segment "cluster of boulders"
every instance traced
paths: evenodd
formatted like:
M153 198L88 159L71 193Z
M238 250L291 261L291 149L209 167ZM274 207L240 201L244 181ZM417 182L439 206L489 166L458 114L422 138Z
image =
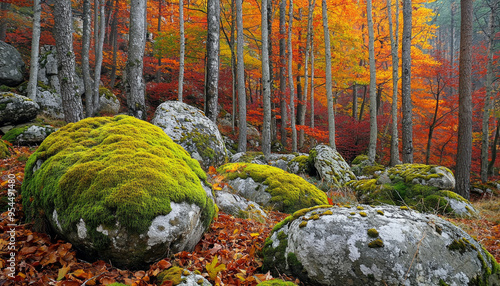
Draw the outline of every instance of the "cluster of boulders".
M350 166L337 151L326 145L318 145L307 153L263 155L257 152L235 153L234 143L221 135L217 126L196 108L180 102L165 102L157 108L151 123L126 116L88 118L56 130L50 126L28 123L41 113L53 118L63 118L53 48L46 47L42 50L39 94L34 101L13 92L0 92L0 124L5 130L3 139L15 144L41 144L27 161L22 189L23 206L27 219L35 221L35 226L46 226L68 241L90 260L104 259L119 267L142 268L153 262L180 251L191 251L200 240L218 210L243 218L265 221L269 209L290 213L289 217L274 227L263 249L263 271L292 275L308 285L500 285L500 267L493 257L473 238L457 227L433 214L443 214L464 217L476 216L477 212L468 201L452 192L455 184L453 173L445 167L414 164L403 164L388 168L370 162L366 156L357 157ZM179 280L180 285L211 285L201 275L178 267L173 267L158 275L159 281ZM325 190L354 189L360 205L331 205ZM108 91L101 90L104 113L118 113L119 103ZM21 82L3 80L4 72L0 63L0 84L12 86ZM0 140L0 155L9 153L9 146ZM280 282L269 282L261 285L285 285ZM328 189L320 189L316 185L319 181ZM213 188L208 176L217 181ZM0 41L0 50L6 48Z

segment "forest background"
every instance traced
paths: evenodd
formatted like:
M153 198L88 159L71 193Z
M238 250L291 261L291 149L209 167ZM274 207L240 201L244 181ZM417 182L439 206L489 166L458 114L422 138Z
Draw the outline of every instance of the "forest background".
M295 120L298 134L298 151L306 151L315 143L328 143L328 98L324 25L321 4L314 1L297 0L287 6L285 1L268 1L266 13L262 11L262 1L242 2L244 82L247 122L260 129L264 127L265 97L262 77L263 45L268 46L271 102L271 137L274 147L278 141L288 150L294 151L292 125ZM333 110L335 115L335 147L349 163L357 155L367 153L370 139L370 104L376 111L377 124L376 161L389 165L391 154L392 110L394 82L391 43L396 43L398 60L402 55L403 21L402 5L397 1L374 0L371 4L373 11L373 36L376 76L373 90L376 100L370 103L369 39L366 1L330 0L325 3L330 42ZM411 2L411 100L414 162L443 165L455 169L458 138L458 97L460 25L460 3L452 0L422 1ZM147 120L151 118L156 107L164 101L179 99L179 69L184 66L182 100L206 111L207 84L207 2L195 0L185 2L153 0L147 2L147 30L143 64ZM493 0L474 1L472 52L472 176L479 179L481 170L481 151L483 136L490 147L487 157L490 179L498 177L497 146L500 129L498 93L500 34L498 3ZM83 55L88 54L91 69L99 70L101 84L111 89L121 99L123 108L127 108L124 84L124 72L128 54L128 39L131 15L128 1L120 0L88 1L93 12L90 22L84 22L82 1L72 1L74 26L73 43L77 72L82 73ZM221 127L223 133L236 139L238 132L238 109L236 72L236 6L234 0L220 0L220 7L218 106L216 116L229 118L233 126ZM20 50L26 63L30 62L33 15L33 0L0 1L0 38ZM53 35L54 20L53 1L41 1L41 45L56 45ZM86 25L91 34L89 53L84 52L83 37ZM181 30L180 11L183 19L185 46L184 64L181 60ZM102 69L99 65L99 29L103 29ZM401 102L397 100L397 130L402 130ZM268 39L262 39L262 15L267 16ZM291 39L291 51L280 52L280 43ZM283 19L285 26L280 25L280 13L283 7L287 9ZM396 91L400 99L403 86L400 79ZM288 68L288 59L291 55L292 66ZM403 77L400 67L397 78Z

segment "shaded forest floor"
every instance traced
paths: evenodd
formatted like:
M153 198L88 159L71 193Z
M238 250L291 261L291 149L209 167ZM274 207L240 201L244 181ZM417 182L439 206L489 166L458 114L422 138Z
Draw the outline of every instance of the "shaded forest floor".
M76 251L71 244L46 234L34 232L32 224L24 222L20 195L21 185L24 175L24 167L28 158L33 151L26 147L15 147L12 157L0 161L1 181L0 206L2 210L0 218L0 285L60 285L68 286L89 285L106 285L116 282L140 286L157 285L156 276L163 270L173 265L183 267L193 271L198 271L215 285L254 285L273 277L268 273L261 273L262 259L259 254L266 238L274 225L288 215L271 211L267 220L263 222L247 219L239 219L223 213L219 214L193 252L184 252L176 254L171 258L166 258L150 266L145 265L144 270L132 271L119 269L104 261L88 262L78 259ZM495 197L477 199L472 204L481 211L481 217L477 219L449 219L477 239L500 262L500 199L498 193ZM16 175L15 189L18 193L13 205L9 206L7 198L7 183L9 175ZM10 272L8 260L11 256L11 245L15 245L15 272L14 279L7 279ZM9 221L9 212L4 210L14 207L14 221ZM12 240L9 231L13 222L17 226ZM215 270L207 270L208 263L216 266L225 264ZM284 280L300 282L292 277L281 276Z

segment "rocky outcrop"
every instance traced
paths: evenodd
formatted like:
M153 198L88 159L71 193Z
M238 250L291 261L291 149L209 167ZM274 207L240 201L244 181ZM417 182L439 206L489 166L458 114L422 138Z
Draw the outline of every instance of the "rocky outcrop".
M24 80L25 65L23 61L20 53L12 46L0 40L0 85L4 85L8 86L13 87L20 85Z
M34 119L37 115L40 109L39 105L30 99L24 96L19 95L11 92L0 92L0 126L13 125L24 123L28 122Z
M29 146L38 145L43 142L44 139L52 133L56 131L56 129L49 125L40 125L33 124L14 128L9 131L1 138L13 144L18 145Z
M227 162L227 151L222 137L216 125L209 119L198 109L187 104L175 101L169 101L161 104L156 110L151 123L159 127L178 144L188 151L194 159L198 160L206 170L211 166L217 167Z
M275 226L264 247L264 271L291 275L307 285L472 285L500 285L500 267L492 255L487 252L477 241L455 225L436 216L424 214L394 206L372 207L365 205L354 207L321 207L302 210L287 218Z
M321 179L329 183L339 187L343 186L348 182L356 179L355 175L351 170L349 165L345 161L343 158L337 151L326 145L319 145L310 150L309 155L311 160Z
M23 206L27 221L34 220L37 226L43 225L41 221L47 221L57 234L71 243L89 260L108 260L118 267L142 268L164 257L166 253L173 253L192 250L208 227L216 211L210 188L203 188L207 177L196 160L192 159L186 151L174 142L160 129L153 125L129 116L122 115L114 117L100 117L88 118L66 126L48 136L35 152L30 157L26 165L25 177L22 187Z
M221 211L239 218L243 218L245 219L250 218L259 221L264 221L267 215L256 202L250 201L239 195L230 192L225 190L220 190L215 192L215 200L217 205Z

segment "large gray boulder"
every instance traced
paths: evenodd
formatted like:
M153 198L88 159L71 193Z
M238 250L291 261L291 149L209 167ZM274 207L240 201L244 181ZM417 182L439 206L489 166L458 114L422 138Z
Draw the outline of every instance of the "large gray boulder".
M113 117L92 117L65 126L48 136L27 161L25 169L25 178L22 185L23 209L28 221L35 220L35 228L48 224L56 234L70 242L90 260L102 259L120 267L141 268L164 258L166 254L184 251L192 251L210 225L216 211L210 188L205 188L206 174L181 146L172 141L161 129L147 122L129 116L121 115Z
M54 90L48 90L42 87L38 87L37 90L35 101L39 104L40 108L40 114L52 119L64 120L65 116L62 106L62 99L60 95Z
M222 212L241 218L250 218L262 221L268 216L255 201L248 200L241 196L237 194L230 192L227 187L223 189L215 192L215 200L217 205Z
M0 40L0 85L5 85L13 87L20 85L24 79L24 72L25 66L21 56L19 52L12 46Z
M161 128L173 140L191 154L194 159L198 160L206 170L211 166L217 167L223 164L227 161L227 151L222 137L216 125L209 119L198 109L187 104L176 101L167 101L158 106L151 123Z
M263 250L264 254L264 271L292 275L307 285L456 285L500 285L500 267L493 257L473 238L465 232L451 223L433 215L428 215L391 206L373 208L365 205L356 207L334 207L303 210L289 217L275 227L267 240Z
M309 155L321 179L327 182L337 186L344 186L348 182L357 178L343 158L337 151L326 145L318 145L309 151Z
M19 95L11 92L0 92L0 126L13 125L28 122L34 119L37 115L40 109L39 105L30 99L24 96Z
M109 89L102 87L99 89L100 97L100 101L99 112L104 113L108 115L114 115L118 114L120 107L120 103L118 99L115 94L112 93Z

